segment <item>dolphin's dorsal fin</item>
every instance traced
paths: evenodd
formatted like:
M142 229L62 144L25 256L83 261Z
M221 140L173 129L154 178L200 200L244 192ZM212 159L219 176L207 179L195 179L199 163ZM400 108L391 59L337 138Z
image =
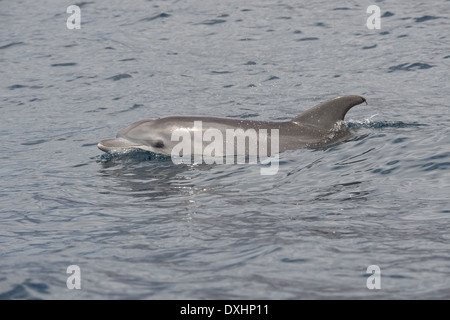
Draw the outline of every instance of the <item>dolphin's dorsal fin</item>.
M326 101L307 110L291 121L297 124L309 124L328 130L332 129L337 122L344 119L347 112L354 106L366 101L366 99L357 95L344 95Z

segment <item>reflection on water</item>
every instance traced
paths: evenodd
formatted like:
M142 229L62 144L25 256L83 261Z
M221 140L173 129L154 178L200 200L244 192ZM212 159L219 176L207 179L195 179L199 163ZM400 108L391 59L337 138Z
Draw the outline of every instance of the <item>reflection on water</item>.
M102 167L99 171L100 175L105 178L110 178L112 183L105 186L103 193L111 193L115 194L128 195L146 200L157 200L159 201L182 195L191 195L197 188L191 182L191 177L188 173L194 170L196 172L207 171L215 165L174 164L169 156L164 156L144 151L137 151L119 155L103 154L98 161Z

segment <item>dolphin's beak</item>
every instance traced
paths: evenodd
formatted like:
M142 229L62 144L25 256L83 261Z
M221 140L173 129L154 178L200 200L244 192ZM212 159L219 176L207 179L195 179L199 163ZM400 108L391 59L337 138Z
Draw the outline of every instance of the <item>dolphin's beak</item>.
M98 148L103 151L106 152L113 152L122 151L126 149L132 149L139 148L141 145L133 143L128 140L121 138L115 138L111 139L107 139L103 140L98 143Z

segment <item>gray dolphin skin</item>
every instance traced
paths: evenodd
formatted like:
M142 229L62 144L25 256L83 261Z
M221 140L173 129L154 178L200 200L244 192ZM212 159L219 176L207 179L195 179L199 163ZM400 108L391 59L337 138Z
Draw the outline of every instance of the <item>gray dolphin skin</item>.
M103 140L98 143L98 149L110 153L116 153L136 149L148 151L164 155L171 155L173 149L179 142L178 138L173 141L172 134L176 129L181 129L195 136L195 131L199 128L194 126L194 121L201 121L201 129L202 133L209 129L219 130L225 138L227 129L239 129L246 130L251 129L258 130L267 129L267 141L269 145L271 140L270 131L278 128L279 140L278 152L308 147L316 147L339 140L348 135L348 131L343 121L346 114L353 106L366 102L366 98L356 95L344 95L328 100L305 111L290 121L282 122L258 121L227 118L184 116L174 116L155 119L146 119L135 122L118 132L116 138ZM211 143L210 141L203 141L203 147ZM249 152L248 145L245 150Z

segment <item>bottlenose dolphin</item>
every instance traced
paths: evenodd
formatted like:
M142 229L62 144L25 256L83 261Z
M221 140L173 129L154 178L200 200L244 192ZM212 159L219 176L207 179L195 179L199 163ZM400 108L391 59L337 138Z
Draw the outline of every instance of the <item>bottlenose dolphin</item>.
M290 121L282 122L259 121L227 118L187 116L174 116L155 119L147 119L138 121L131 124L118 132L116 138L103 140L98 143L98 148L104 152L115 153L130 149L138 149L171 156L173 148L180 142L172 137L173 132L180 129L188 133L193 133L195 140L196 130L204 133L209 129L213 129L225 136L226 131L230 129L255 130L267 130L266 143L271 141L270 131L277 129L279 135L278 152L308 147L315 147L334 142L348 135L348 131L343 121L346 114L353 106L366 102L365 98L355 95L345 95L331 99L305 111ZM201 128L195 126L195 121L201 121ZM211 143L211 139L203 142L203 147ZM247 145L244 152L248 153L250 149Z

